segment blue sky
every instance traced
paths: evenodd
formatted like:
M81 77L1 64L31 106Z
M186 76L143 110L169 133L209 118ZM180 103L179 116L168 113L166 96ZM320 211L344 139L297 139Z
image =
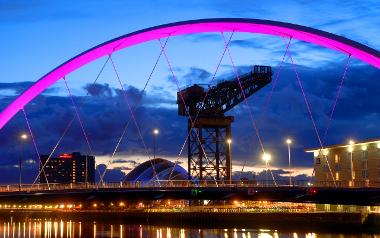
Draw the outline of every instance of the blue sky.
M380 50L380 3L376 1L240 1L85 1L10 1L0 0L0 31L4 33L0 39L2 56L0 60L0 110L4 108L12 99L47 72L68 59L100 43L130 32L165 23L202 18L230 17L267 19L293 23L316 28L346 37ZM148 42L143 44L117 52L113 57L135 107L149 150L152 143L150 132L153 127L162 127L162 141L158 151L164 158L175 159L185 136L185 119L177 117L175 107L175 87L165 60L161 59L145 94L140 92L160 51L159 43ZM268 112L262 117L263 104L270 87L263 90L249 99L250 106L259 120L259 126L265 144L274 155L273 167L280 168L286 166L286 149L283 144L283 137L290 136L294 138L294 163L302 173L312 166L311 155L303 154L303 148L318 145L288 58L283 69ZM91 91L90 85L106 59L102 58L69 75L68 82L78 102L84 103L80 110L96 154L102 163L109 159L121 130L128 117L128 112L120 97L120 91L112 68L108 65L100 78L97 90ZM353 59L352 61L327 141L328 144L345 142L349 137L359 139L380 136L378 107L380 84L375 79L380 77L379 70ZM290 48L306 90L319 129L323 132L327 122L336 89L342 75L347 55L298 41L293 41ZM223 49L223 41L219 34L199 34L171 38L168 43L167 52L182 87L192 83L208 83ZM49 153L73 112L62 81L52 87L26 107L41 153ZM271 65L275 70L281 60L286 44L280 37L244 34L234 34L230 48L236 64L243 73L256 64ZM237 169L245 160L250 170L262 168L256 138L244 106L239 106L229 113L237 118L233 128L234 138L234 163ZM17 115L0 133L0 148L3 169L12 175L20 149L15 135L26 129L21 115ZM136 132L131 126L130 136L123 142L117 158L127 161L111 165L126 171L145 159L141 144L134 136ZM86 150L85 144L77 124L73 126L58 151ZM216 79L223 79L233 76L230 61L225 57ZM31 143L24 148L31 173L36 170L34 149ZM84 97L88 91L93 93L91 97Z

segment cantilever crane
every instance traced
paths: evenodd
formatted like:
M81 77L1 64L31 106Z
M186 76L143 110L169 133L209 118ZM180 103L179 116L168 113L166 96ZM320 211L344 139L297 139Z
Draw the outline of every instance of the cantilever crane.
M254 66L252 71L247 74L243 75L238 79L236 78L218 83L217 85L204 89L202 86L195 84L177 93L178 115L190 117L188 120L188 138L187 142L188 148L188 171L189 179L210 180L210 179L231 181L231 160L230 143L227 143L231 137L231 124L234 120L234 116L225 116L224 114L238 104L271 82L272 73L270 66Z

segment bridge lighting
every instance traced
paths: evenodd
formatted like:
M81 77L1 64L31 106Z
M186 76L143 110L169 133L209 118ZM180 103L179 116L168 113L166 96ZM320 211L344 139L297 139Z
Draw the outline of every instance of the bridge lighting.
M125 206L125 203L124 202L120 202L119 205L121 207Z
M93 207L96 208L97 208L97 203L93 203Z
M367 149L367 145L364 145L360 148L364 151L368 150Z
M330 153L329 152L328 149L323 149L322 152L323 155L326 156Z
M351 146L349 147L348 148L348 152L352 153L353 151L353 147Z
M377 149L380 149L380 143L377 143Z
M354 145L356 143L352 140L349 140L349 145Z
M229 137L227 140L228 145L229 144L233 143L232 142L232 141Z

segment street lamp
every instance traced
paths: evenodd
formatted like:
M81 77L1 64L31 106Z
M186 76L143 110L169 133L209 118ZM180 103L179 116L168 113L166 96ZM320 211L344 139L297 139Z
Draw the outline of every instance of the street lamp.
M159 134L159 128L158 130L157 128L153 130L154 140L154 152L153 159L155 159L156 155L155 157L156 151L156 138Z
M354 176L353 161L353 147L355 143L353 140L349 140L349 145L350 145L348 149L348 150L350 154L350 167L351 177L352 187L353 185Z
M267 181L269 181L268 176L268 166L269 162L271 159L271 155L268 153L264 152L262 156L262 158L265 162L266 170L266 184L268 185L269 182Z
M22 177L22 163L23 157L22 159L23 155L23 143L28 139L28 135L26 133L22 133L20 136L21 143L20 144L21 150L20 152L21 154L19 158L19 191L21 191Z
M292 182L292 177L291 162L291 157L290 144L292 144L292 141L289 137L287 140L286 138L286 142L288 149L288 156L289 170L290 174L289 179L289 186L291 186Z
M231 160L232 162L231 157L231 147L232 139L230 138L229 137L226 141L228 145L228 153L227 155L228 157L226 162L230 164L228 165L229 171L227 171L227 172L229 183L230 185L232 182L232 178L231 171L232 169Z

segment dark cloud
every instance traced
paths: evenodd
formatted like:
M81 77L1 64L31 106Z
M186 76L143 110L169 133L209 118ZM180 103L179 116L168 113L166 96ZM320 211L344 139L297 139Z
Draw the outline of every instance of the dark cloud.
M196 83L208 83L206 82L210 81L211 73L203 69L194 67L191 67L187 73L181 78L184 79L188 85L190 85Z
M126 135L119 147L120 156L113 163L126 163L127 168L134 168L138 163L129 157L134 156L152 155L153 144L152 129L158 127L161 132L157 141L156 154L161 157L176 157L186 137L187 119L178 116L174 99L167 96L173 92L166 88L158 88L151 93L144 94L138 89L131 87L126 88L128 100L131 104L145 144L146 150L131 117L122 92L105 85L97 85L98 89L89 96L75 96L74 99L79 107L79 111L94 153L98 155L108 155L112 154L124 127L130 121ZM284 64L275 90L268 108L264 109L265 101L272 85L267 86L248 99L249 106L255 118L265 149L271 152L276 167L287 166L287 149L282 140L288 136L295 138L291 148L294 166L312 166L312 155L303 153L305 148L319 145L291 64ZM380 94L380 75L377 69L354 62L349 70L344 86L326 142L328 144L345 142L348 137L359 139L377 137L380 133L379 124L380 120L377 108ZM41 153L46 154L50 152L62 134L67 124L75 115L70 99L66 97L47 95L40 95L25 108ZM297 66L298 71L311 107L320 135L324 133L339 82L343 73L345 61L323 68L315 68ZM250 165L261 164L260 155L260 144L254 131L247 106L243 102L226 114L236 116L233 126L233 163L241 163L245 161ZM21 131L27 131L22 114L18 113L0 132L0 138L7 138L0 141L1 159L4 166L17 164L21 148L25 155L25 160L37 160L31 140L21 146L18 136ZM76 118L74 122L55 153L78 151L89 153L79 124ZM0 108L4 108L14 97L5 96L0 101ZM234 76L231 68L227 67L223 79L229 79ZM253 66L247 65L238 67L241 73L249 71ZM124 165L110 173L120 177ZM161 107L161 101L173 107ZM182 154L181 160L186 159L186 149ZM34 167L34 175L38 168ZM285 176L279 172L277 176ZM183 72L193 72L189 69ZM203 72L200 68L196 72Z
M223 42L223 39L220 34L216 34L205 33L201 34L196 34L186 35L185 38L186 39L192 42L198 43L202 43L206 41L218 41Z
M21 93L31 86L35 82L17 82L13 83L0 83L0 90L10 90L14 91L15 94L19 94Z
M119 166L117 167L112 168L115 170L132 170L133 168L134 167L122 166Z
M232 40L230 43L231 46L235 46L245 48L257 48L255 47L261 46L252 40Z
M137 162L133 160L123 159L115 159L111 162L115 164L118 163L126 163L130 164L134 167L140 164L140 163Z
M109 97L113 95L113 91L110 87L109 84L87 84L84 88L87 92L89 95L94 96L107 96Z

